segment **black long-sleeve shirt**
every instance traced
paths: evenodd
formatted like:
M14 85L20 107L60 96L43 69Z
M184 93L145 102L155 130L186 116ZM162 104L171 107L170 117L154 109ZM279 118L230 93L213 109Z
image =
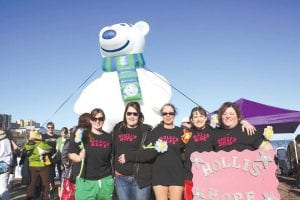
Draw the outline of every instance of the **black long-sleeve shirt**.
M151 139L151 126L143 124L135 128L126 128L121 126L121 122L113 129L114 157L113 162L115 171L123 175L134 176L140 188L151 185L151 179L152 163L156 155L155 151L151 149L145 149L141 146L150 143ZM122 164L118 162L118 158L121 154L125 154L126 163Z

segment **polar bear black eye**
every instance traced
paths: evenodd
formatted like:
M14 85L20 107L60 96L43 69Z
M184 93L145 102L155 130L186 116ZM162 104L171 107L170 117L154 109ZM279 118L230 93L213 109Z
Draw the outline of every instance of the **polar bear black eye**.
M126 26L128 24L123 23L119 24L122 26Z

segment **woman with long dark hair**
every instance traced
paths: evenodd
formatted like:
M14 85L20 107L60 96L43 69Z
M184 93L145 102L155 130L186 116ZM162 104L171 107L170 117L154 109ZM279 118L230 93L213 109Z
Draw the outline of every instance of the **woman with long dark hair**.
M114 186L114 181L112 177L111 157L112 151L112 139L111 135L102 130L105 118L105 115L102 109L96 108L91 111L90 116L90 129L82 133L82 135L76 135L74 141L71 141L70 145L69 154L70 159L74 162L82 162L81 167L80 173L76 180L75 191L75 200L96 199L111 199Z
M117 195L119 200L138 200L142 199L147 200L150 198L151 190L151 170L152 162L157 153L143 148L144 145L150 142L150 132L152 127L143 123L144 117L138 102L129 102L126 106L123 116L123 120L115 126L113 130L114 158L114 169Z

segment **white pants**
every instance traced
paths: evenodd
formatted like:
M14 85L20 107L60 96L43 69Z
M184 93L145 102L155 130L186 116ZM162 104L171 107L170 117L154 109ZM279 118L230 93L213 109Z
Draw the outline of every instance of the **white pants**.
M9 171L1 174L0 175L0 199L4 200L8 200L9 198L8 185L8 180L10 172Z

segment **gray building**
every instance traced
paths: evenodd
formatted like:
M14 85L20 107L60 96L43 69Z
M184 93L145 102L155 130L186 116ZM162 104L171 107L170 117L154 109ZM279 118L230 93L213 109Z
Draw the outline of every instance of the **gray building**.
M10 130L11 128L11 115L5 114L0 114L0 129L3 130Z

